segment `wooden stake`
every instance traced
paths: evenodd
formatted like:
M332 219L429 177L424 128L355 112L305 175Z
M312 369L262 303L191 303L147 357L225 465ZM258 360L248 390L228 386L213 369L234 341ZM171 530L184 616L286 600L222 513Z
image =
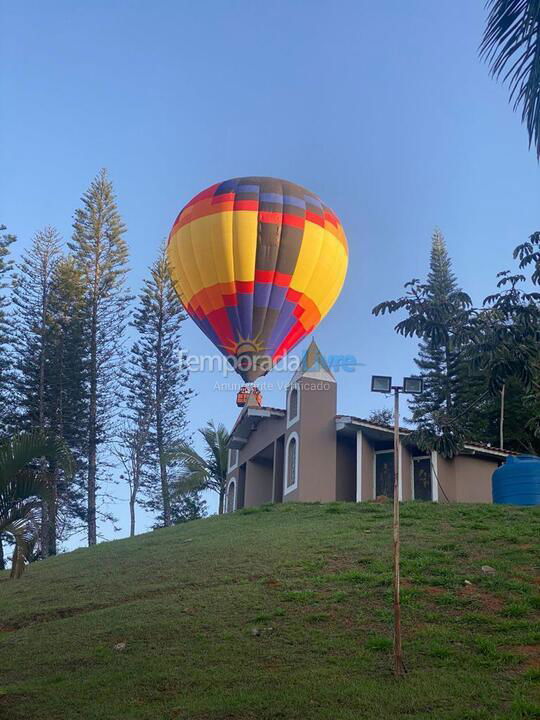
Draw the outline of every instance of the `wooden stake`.
M393 642L394 656L394 673L396 677L404 676L405 672L402 654L400 601L400 528L399 505L399 456L400 448L399 425L399 388L394 386L394 487L393 510L393 588L394 634Z

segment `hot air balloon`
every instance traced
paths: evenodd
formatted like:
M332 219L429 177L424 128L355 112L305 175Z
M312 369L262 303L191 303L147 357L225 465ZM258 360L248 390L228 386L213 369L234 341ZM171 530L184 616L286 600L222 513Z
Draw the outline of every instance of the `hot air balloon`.
M167 246L168 262L174 287L187 312L246 382L253 382L263 375L309 333L313 330L334 304L342 288L348 264L348 246L342 226L335 214L314 194L300 186L283 180L264 177L242 177L215 184L198 194L182 209L171 230Z

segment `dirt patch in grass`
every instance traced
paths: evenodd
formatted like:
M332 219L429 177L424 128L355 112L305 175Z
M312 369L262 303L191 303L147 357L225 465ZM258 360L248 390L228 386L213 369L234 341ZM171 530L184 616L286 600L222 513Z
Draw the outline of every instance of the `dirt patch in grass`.
M524 664L526 669L532 668L536 669L540 669L540 645L520 645L509 648L511 651L516 652L524 658Z
M471 584L461 589L459 594L463 597L467 597L472 598L480 602L486 610L493 612L501 612L504 606L504 603L502 599L495 595L486 591L480 590Z
M424 592L432 596L438 596L446 592L446 589L442 587L432 586L428 586L423 588Z

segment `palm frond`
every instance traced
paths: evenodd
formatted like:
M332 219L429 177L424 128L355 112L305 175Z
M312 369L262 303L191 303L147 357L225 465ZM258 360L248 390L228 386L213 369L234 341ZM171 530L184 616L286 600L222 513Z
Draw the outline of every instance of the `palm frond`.
M521 108L522 122L526 125L529 136L529 145L535 144L538 158L540 158L540 0L489 0L488 5L491 9L488 17L487 24L480 48L480 55L489 63L492 76L508 84L510 91L510 100L513 104L514 110Z

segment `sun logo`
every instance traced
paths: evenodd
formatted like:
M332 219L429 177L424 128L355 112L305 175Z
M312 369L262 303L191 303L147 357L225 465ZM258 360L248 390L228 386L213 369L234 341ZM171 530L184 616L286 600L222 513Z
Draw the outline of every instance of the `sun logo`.
M228 355L228 362L250 382L250 377L255 378L270 371L273 365L272 357L268 352L265 344L260 335L254 338L247 338L239 337L237 342L226 345L225 349Z

